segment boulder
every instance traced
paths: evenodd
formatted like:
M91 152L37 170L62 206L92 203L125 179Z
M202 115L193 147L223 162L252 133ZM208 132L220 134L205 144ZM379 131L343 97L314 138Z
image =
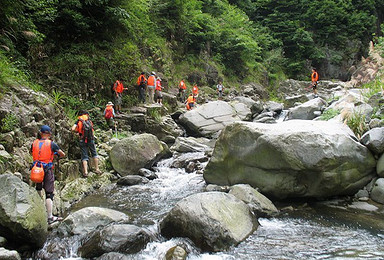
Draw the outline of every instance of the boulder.
M136 253L143 249L146 245L151 239L149 232L142 228L133 225L125 224L116 224L96 231L91 234L83 240L82 245L79 249L78 252L81 257L88 258L92 258L100 256L105 253L116 252L120 253L131 254Z
M84 235L98 228L106 226L109 224L119 222L127 222L130 218L125 214L115 210L105 208L95 207L86 207L75 212L66 217L60 224L58 228L59 233L65 236L70 235Z
M182 247L180 246L175 246L171 248L166 252L166 253L164 260L186 260L188 255L187 251Z
M138 171L138 175L146 178L149 180L153 180L158 178L158 175L154 172L148 169L142 168Z
M14 250L8 250L2 247L0 247L0 259L3 260L21 260L21 258L18 252Z
M376 171L379 177L384 177L384 154L382 154L377 163L376 167Z
M247 184L239 184L231 187L229 193L233 195L247 204L252 210L254 214L258 217L270 217L277 214L279 211L275 206L269 199Z
M206 138L183 137L182 137L178 137L175 142L173 146L169 149L172 151L181 152L179 153L195 152L199 152L212 151L213 149L210 145L210 140Z
M0 175L0 235L6 238L10 242L19 245L29 245L33 247L41 247L46 240L48 232L47 231L47 216L44 202L34 188L30 187L19 178L14 175L8 174Z
M286 120L298 119L305 120L311 120L315 118L316 116L316 112L318 111L322 111L327 104L326 103L323 99L319 98L315 98L315 99L310 100L300 105L289 109L289 111L287 115Z
M131 257L121 253L112 252L110 253L106 253L101 256L95 259L100 260L132 260L132 258Z
M204 136L208 137L212 136L216 133L221 130L227 125L233 122L243 120L251 115L250 109L246 105L242 103L236 102L228 103L224 101L214 101L202 105L198 107L187 112L180 116L179 120L180 122L192 136Z
M264 195L281 199L289 197L312 197L321 198L339 195L351 195L355 193L371 180L374 175L375 159L369 150L357 141L351 130L341 123L324 121L291 120L275 124L266 124L243 122L235 123L225 128L217 141L212 157L205 168L204 177L206 182L220 185L249 184L253 187L258 188Z
M384 151L384 127L379 127L381 128L374 128L365 133L361 138L360 142L364 145L368 147L368 149L374 153L374 154L381 155Z
M206 192L192 195L178 202L175 206L160 223L161 234L166 237L187 237L193 241L198 247L205 251L219 251L227 249L232 245L236 245L248 237L258 226L257 221L246 204L232 195L220 192Z
M384 204L384 178L381 178L377 179L374 185L370 195L371 199L379 203Z
M114 145L110 153L110 159L113 167L117 172L123 176L137 174L140 168L149 168L151 167L162 158L170 155L169 149L165 143L159 141L154 135L150 134L142 134L138 135L135 135L131 137L123 139L115 145Z
M130 176L125 176L119 179L117 182L118 185L126 186L130 186L140 184L145 184L149 182L149 179L146 178L138 175L128 175Z

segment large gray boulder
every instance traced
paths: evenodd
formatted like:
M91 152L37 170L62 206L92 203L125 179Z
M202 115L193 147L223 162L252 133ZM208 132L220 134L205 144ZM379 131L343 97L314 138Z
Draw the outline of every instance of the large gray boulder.
M157 137L151 134L142 134L138 135L135 135L131 137L123 139L114 146L110 152L110 158L113 168L120 174L124 176L129 175L137 174L140 168L150 168L158 161L162 158L169 155L169 150L166 144L158 140Z
M381 155L384 151L384 127L379 127L381 128L374 128L365 133L362 137L360 141L361 143L365 145L374 153L378 155Z
M88 237L84 239L82 245L79 249L79 256L86 258L92 258L100 256L104 254L104 253L115 252L130 254L136 253L143 249L146 245L151 239L149 232L142 228L133 225L125 224L116 224L118 225L113 225L94 232Z
M376 171L378 175L378 176L383 177L384 177L384 154L382 154L377 163L376 167Z
M115 210L105 208L95 207L86 207L88 208L83 208L71 214L64 219L60 224L58 228L59 233L66 236L71 235L84 235L98 228L106 226L112 223L123 222L127 222L130 218L125 214Z
M248 237L258 226L258 222L246 204L232 195L220 192L207 192L192 195L178 202L175 206L160 223L161 234L166 237L188 237L199 247L205 251L221 251L239 243Z
M310 120L314 119L317 115L316 112L321 111L322 111L327 104L323 99L319 98L315 98L315 99L310 100L298 106L289 109L289 111L286 117L286 120L298 119L305 120Z
M376 165L375 159L369 150L358 142L350 129L340 123L323 121L291 120L276 124L264 124L243 122L235 123L225 128L218 139L211 159L207 165L204 174L205 182L221 185L231 185L243 183L259 188L260 192L269 197L283 198L292 197L313 197L322 198L337 195L354 194L374 177L374 169Z
M209 139L205 138L183 137L178 137L173 145L169 150L174 151L182 153L195 152L202 152L211 151L213 150L213 146L210 141Z
M377 179L373 187L370 196L371 194L371 199L379 203L384 204L384 178L380 178L378 179Z
M180 122L192 136L206 136L208 137L213 135L224 128L227 125L233 122L243 120L251 116L251 112L249 107L243 103L238 102L234 102L228 103L224 101L214 101L202 105L183 114L179 117Z
M21 258L18 252L14 250L8 250L2 247L0 247L0 259L3 260L21 260Z
M29 186L14 175L10 174L0 175L0 235L6 238L11 242L20 245L29 245L33 247L41 247L46 240L48 232L47 231L47 217L44 202L35 189Z

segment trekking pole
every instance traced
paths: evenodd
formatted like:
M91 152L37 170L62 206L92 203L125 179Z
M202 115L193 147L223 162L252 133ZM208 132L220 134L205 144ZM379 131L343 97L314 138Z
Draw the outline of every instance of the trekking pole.
M117 122L115 122L115 132L116 138L118 138L117 131Z

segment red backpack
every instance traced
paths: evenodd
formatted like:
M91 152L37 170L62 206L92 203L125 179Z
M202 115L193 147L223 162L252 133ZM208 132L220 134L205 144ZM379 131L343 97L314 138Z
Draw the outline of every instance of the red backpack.
M113 117L113 110L112 106L108 106L106 107L105 116L104 114L105 119L109 119Z

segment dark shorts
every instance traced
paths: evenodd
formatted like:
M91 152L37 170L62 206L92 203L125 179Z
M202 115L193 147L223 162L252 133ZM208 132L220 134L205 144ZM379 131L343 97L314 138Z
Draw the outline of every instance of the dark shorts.
M156 90L156 98L158 99L162 99L162 91Z
M86 143L85 142L81 140L79 143L81 151L81 160L84 161L88 161L89 159L88 154L88 150L90 151L92 159L98 156L97 152L96 151L95 144L93 140Z
M105 119L107 124L109 127L113 127L114 125L114 119L112 118L106 119L108 118Z
M312 85L312 89L317 89L317 82Z
M188 105L190 108L194 107L194 103L188 103Z
M114 95L115 99L115 104L117 105L121 105L122 103L122 93L118 93L116 96L116 94Z
M53 193L54 191L54 182L55 180L52 167L48 167L50 168L44 168L44 179L42 183L37 183L36 186L36 190L41 191L44 187L45 193Z

